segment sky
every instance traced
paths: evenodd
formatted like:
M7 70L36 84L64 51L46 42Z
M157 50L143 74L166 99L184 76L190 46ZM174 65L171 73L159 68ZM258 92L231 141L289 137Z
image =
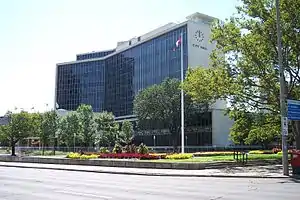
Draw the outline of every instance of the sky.
M0 86L1 90L0 101L0 116L5 114L8 110L13 111L23 109L43 112L54 107L55 70L56 63L76 60L76 54L81 53L115 48L117 42L130 39L148 32L170 22L184 22L185 17L195 12L203 13L223 20L230 17L235 11L238 0L108 0L11 0L0 0Z

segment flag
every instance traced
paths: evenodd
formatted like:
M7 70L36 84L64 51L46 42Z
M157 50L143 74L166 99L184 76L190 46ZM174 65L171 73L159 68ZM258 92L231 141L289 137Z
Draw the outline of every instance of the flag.
M181 42L181 38L179 38L176 42L176 47L179 47L180 46L182 41Z
M176 46L175 48L174 46L173 51L176 51L176 47L177 49L181 44L182 43L181 40L181 36L176 42Z

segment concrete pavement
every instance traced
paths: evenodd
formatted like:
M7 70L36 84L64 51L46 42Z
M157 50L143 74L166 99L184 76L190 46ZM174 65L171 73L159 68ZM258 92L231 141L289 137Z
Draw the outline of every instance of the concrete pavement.
M75 171L84 172L107 173L114 174L137 175L158 176L169 176L192 177L228 177L251 178L289 178L283 175L282 169L281 165L258 166L246 167L231 167L220 169L189 170L183 170L161 169L132 168L105 167L97 166L66 165L44 164L31 163L9 162L0 162L0 166L10 167L27 168L45 169L60 170Z
M0 199L3 200L68 200L108 200L112 199L121 200L131 200L136 199L151 200L155 199L162 200L172 199L173 200L232 200L263 200L267 199L278 200L286 199L291 200L299 200L299 183L293 181L288 179L259 179L213 178L205 177L201 178L183 177L136 176L128 175L120 175L96 173L90 173L52 170L38 169L30 169L7 167L0 167Z

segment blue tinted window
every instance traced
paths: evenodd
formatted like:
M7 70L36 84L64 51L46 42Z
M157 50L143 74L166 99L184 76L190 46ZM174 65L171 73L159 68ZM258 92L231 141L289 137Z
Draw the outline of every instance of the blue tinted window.
M109 57L104 60L93 61L89 61L82 63L59 65L57 71L57 101L61 109L75 110L81 103L90 104L95 112L108 111L113 112L115 116L133 115L133 104L134 96L139 91L154 84L160 84L166 77L180 78L180 48L176 48L175 43L179 38L182 31L184 35L183 39L184 41L184 71L187 71L187 36L186 25L177 29L160 36L154 39L140 44L132 48ZM103 57L103 52L94 52L96 53L78 55L76 59L80 60L94 58Z

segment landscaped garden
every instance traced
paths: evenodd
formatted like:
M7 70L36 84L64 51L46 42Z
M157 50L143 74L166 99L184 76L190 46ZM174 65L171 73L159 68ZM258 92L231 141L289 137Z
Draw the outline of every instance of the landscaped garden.
M156 162L214 162L235 161L233 154L233 151L219 151L207 152L185 153L184 154L178 153L151 153L145 145L141 144L140 146L136 147L131 147L131 150L136 149L136 151L125 151L128 150L128 146L122 148L116 145L112 152L109 152L107 148L100 148L100 152L97 153L93 152L69 153L66 157L70 159L117 159L141 161L146 160L150 160ZM278 160L282 158L282 152L278 149L274 149L272 150L259 150L251 151L247 152L248 160Z

